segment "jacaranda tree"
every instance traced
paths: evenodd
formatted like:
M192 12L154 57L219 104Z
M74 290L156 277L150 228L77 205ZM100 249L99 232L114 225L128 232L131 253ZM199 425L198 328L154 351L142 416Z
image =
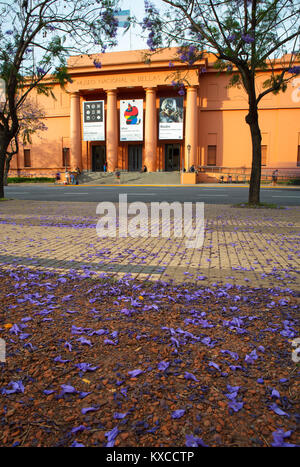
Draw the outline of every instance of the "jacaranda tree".
M258 204L260 200L261 156L261 133L259 123L259 104L265 95L287 90L287 82L300 72L299 60L300 0L160 0L161 5L165 7L161 13L151 1L145 0L146 15L143 21L143 29L148 32L148 44L150 51L155 52L158 48L168 46L178 46L178 53L181 60L192 66L205 52L213 54L216 58L216 68L230 74L229 86L243 86L248 96L248 111L246 122L250 127L252 146L252 164L249 194L249 204ZM264 82L262 91L258 91L257 76L263 70L269 70L268 78ZM276 60L287 54L281 68L275 66ZM184 77L176 80L182 94L183 91Z
M32 144L32 135L39 135L48 129L44 120L46 116L45 112L34 100L29 97L27 98L18 109L18 114L19 128L17 133L11 141L7 150L5 162L4 175L3 182L5 187L7 184L8 175L10 168L10 163L14 155L18 154L20 145Z
M66 58L72 54L81 54L95 51L96 46L98 52L103 53L107 47L115 45L116 41L118 22L115 17L118 9L119 0L78 0L74 1L58 0L8 0L0 2L0 77L2 86L5 90L3 101L0 105L0 198L4 197L3 182L3 177L7 155L11 144L15 139L20 129L20 110L28 95L34 90L50 96L53 83L59 82L62 86L71 80L67 73ZM51 80L44 79L51 72ZM99 61L95 59L95 66L99 66Z

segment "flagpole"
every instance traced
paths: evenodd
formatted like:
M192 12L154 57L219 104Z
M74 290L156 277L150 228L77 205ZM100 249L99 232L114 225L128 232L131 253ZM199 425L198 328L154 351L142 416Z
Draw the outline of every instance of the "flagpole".
M129 28L130 36L130 50L132 50L132 41L131 28L131 24Z

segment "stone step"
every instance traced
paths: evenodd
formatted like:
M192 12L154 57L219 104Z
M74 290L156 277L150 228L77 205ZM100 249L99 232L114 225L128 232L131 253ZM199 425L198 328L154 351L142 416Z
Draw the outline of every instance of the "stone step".
M148 172L144 173L136 172L121 172L120 179L120 184L132 184L145 185L149 184L157 185L164 184L169 185L176 184L180 184L180 172ZM83 172L79 179L79 183L88 185L95 184L114 184L119 183L114 173L94 172Z

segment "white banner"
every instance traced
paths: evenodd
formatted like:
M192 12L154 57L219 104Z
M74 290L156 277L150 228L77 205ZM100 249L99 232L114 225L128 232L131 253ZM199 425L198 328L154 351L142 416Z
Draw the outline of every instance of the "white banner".
M142 98L137 100L124 100L120 101L120 141L143 141L143 102Z
M159 126L159 139L162 140L176 139L181 140L183 139L183 97L177 97L175 98L171 97L169 98L160 98Z
M83 102L83 141L105 141L105 134L104 111L104 101L102 100L100 101L87 101Z

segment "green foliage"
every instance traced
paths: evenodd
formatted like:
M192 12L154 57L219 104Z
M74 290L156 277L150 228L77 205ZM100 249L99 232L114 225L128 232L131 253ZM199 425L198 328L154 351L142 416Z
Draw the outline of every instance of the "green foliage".
M55 182L55 178L45 177L8 177L7 182L8 180L8 184L27 183L53 183Z

